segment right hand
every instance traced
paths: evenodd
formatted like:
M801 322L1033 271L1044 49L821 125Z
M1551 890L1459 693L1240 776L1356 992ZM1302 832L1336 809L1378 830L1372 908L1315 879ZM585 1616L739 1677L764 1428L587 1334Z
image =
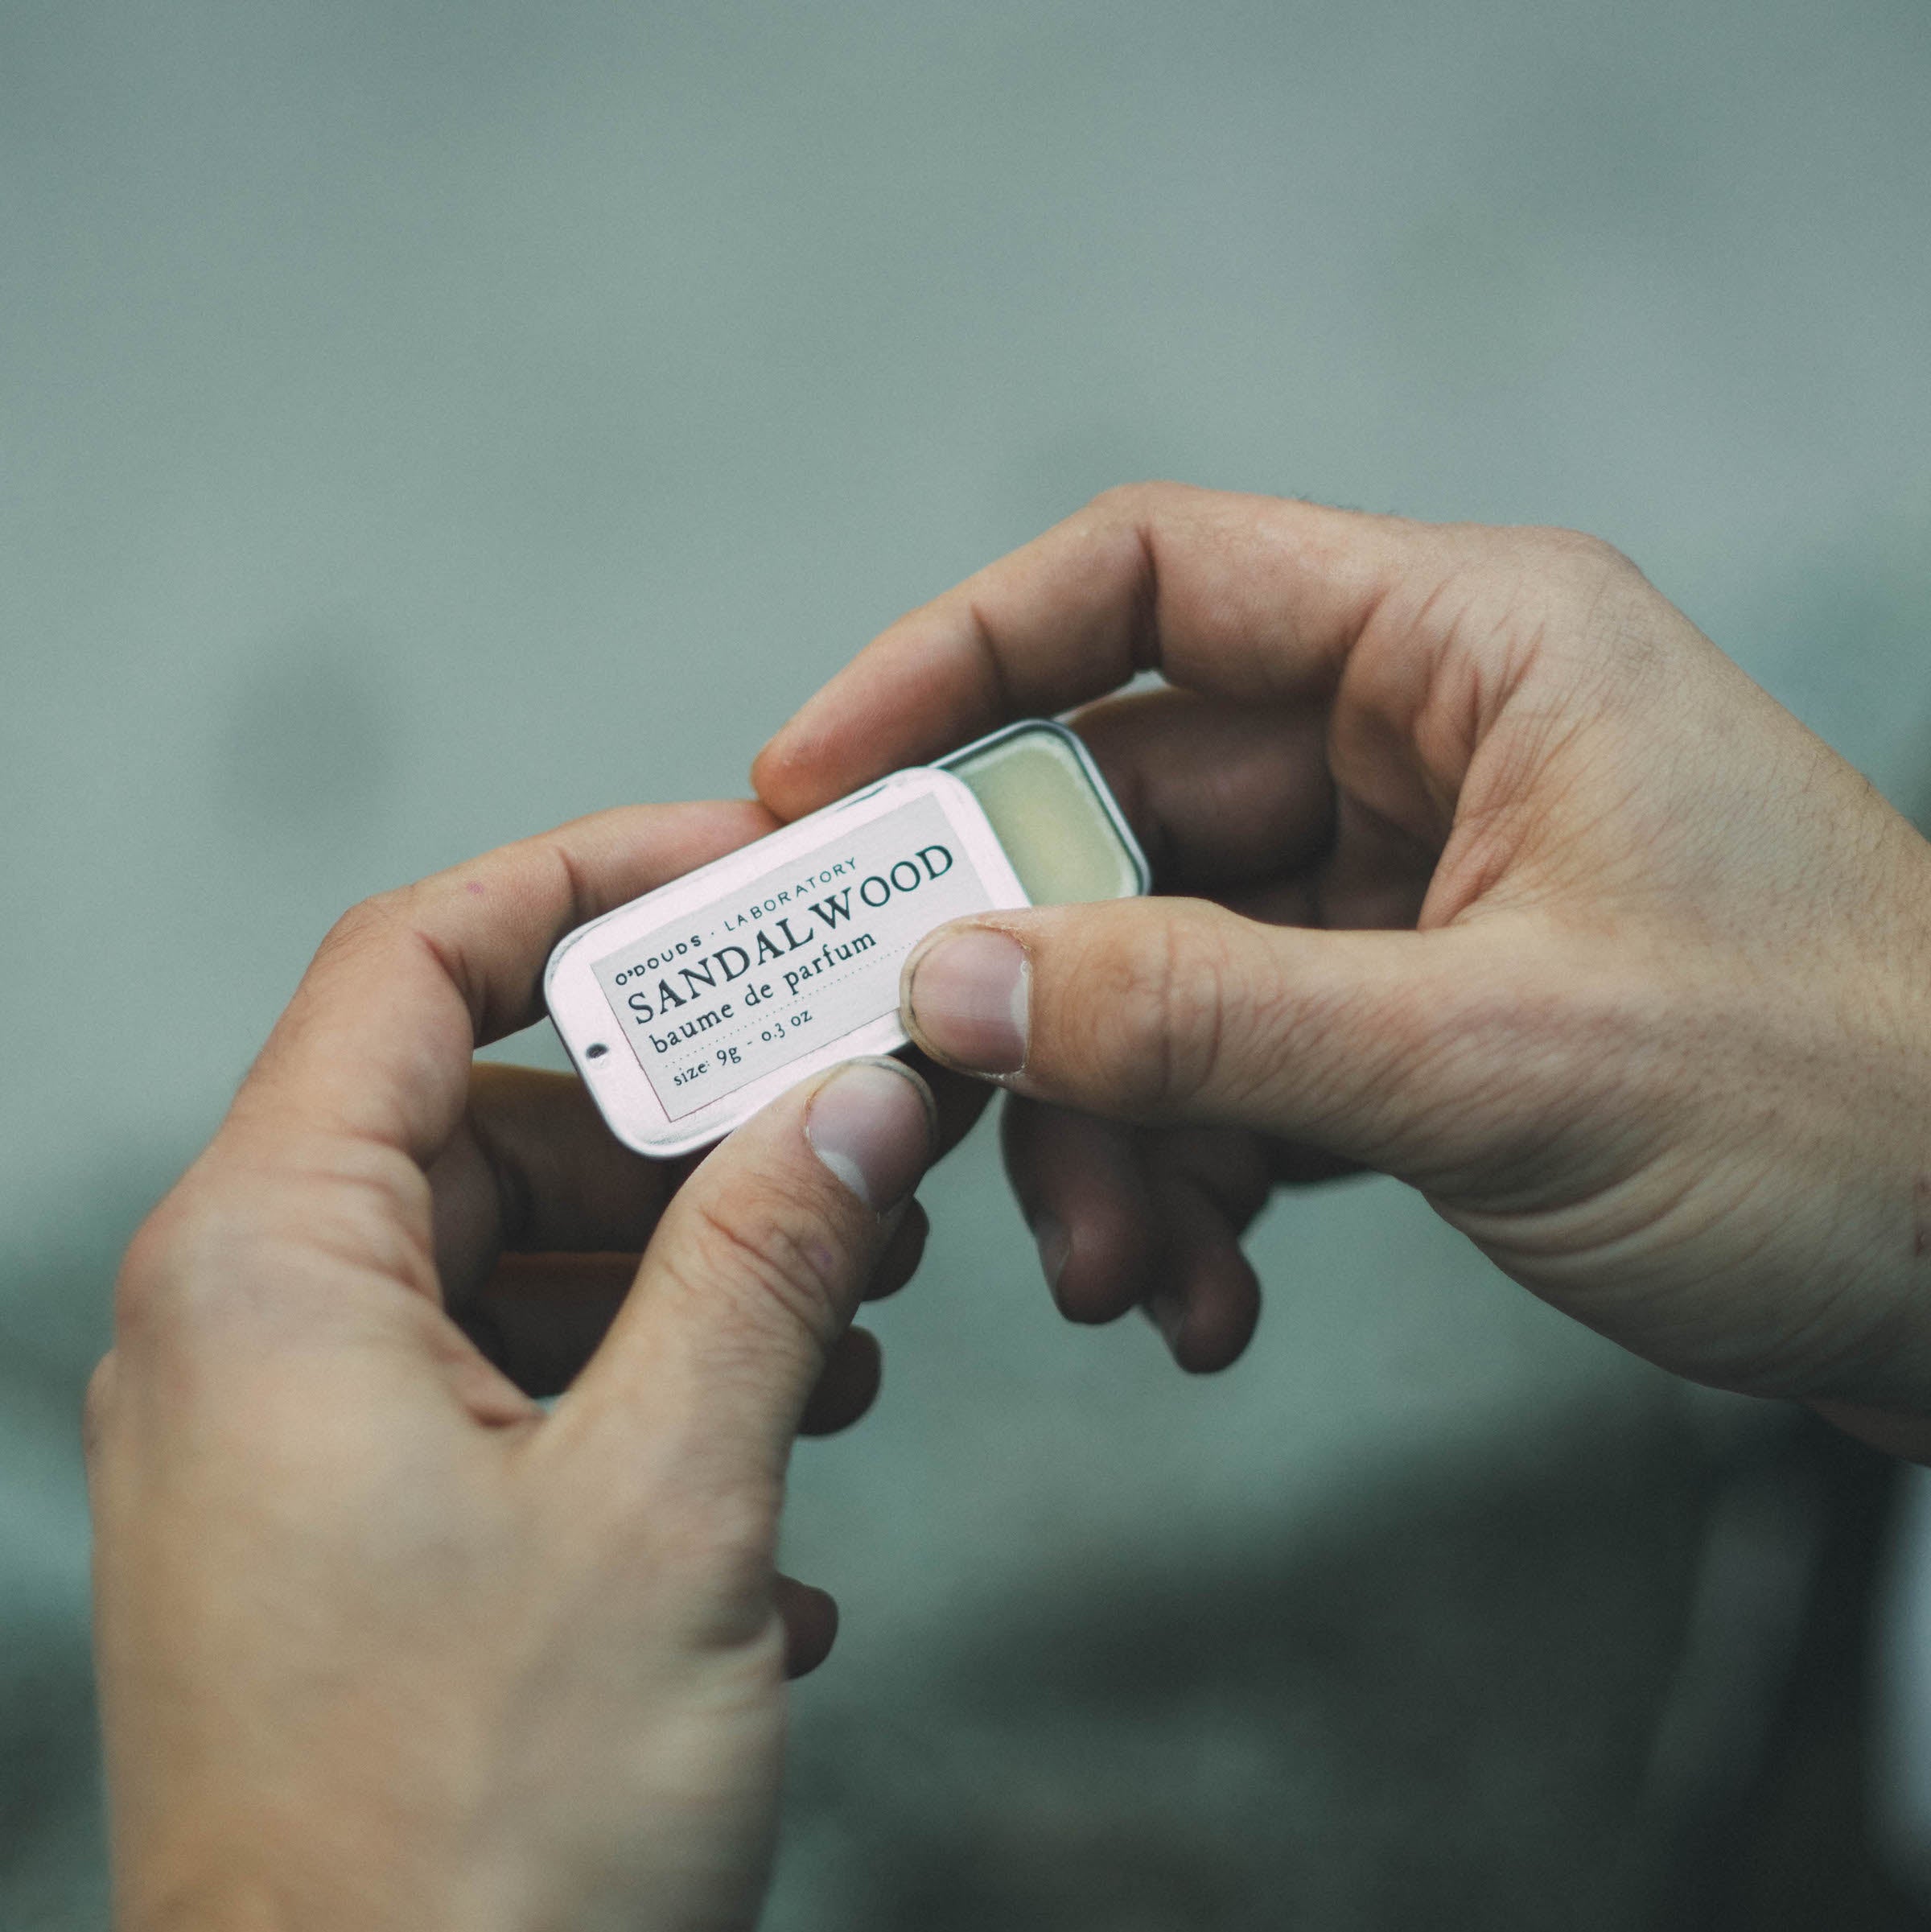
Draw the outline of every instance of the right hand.
M1608 546L1570 533L1423 525L1284 501L1153 485L1116 492L892 627L805 706L763 752L754 775L764 801L787 818L1009 719L1089 702L1157 668L1170 688L1097 702L1076 718L1155 860L1160 897L984 916L941 929L908 963L907 1024L934 1058L1007 1085L1008 1162L1064 1311L1089 1320L1149 1305L1184 1366L1219 1367L1245 1345L1258 1295L1237 1238L1274 1184L1367 1167L1402 1177L1525 1286L1643 1355L1706 1383L1804 1399L1898 1453L1931 1452L1931 850L1863 778L1768 698Z

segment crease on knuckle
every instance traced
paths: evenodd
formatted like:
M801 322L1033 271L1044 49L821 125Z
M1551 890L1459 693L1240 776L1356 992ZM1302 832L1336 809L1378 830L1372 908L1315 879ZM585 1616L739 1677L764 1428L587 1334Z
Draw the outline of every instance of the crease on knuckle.
M1122 950L1093 974L1077 974L1074 1011L1082 1016L1081 1056L1098 1069L1111 1067L1114 1097L1130 1115L1151 1122L1169 1118L1221 1077L1225 1032L1226 962L1224 950L1217 941L1183 934L1179 921L1167 918L1129 950Z
M810 1212L791 1205L764 1213L753 1222L698 1201L694 1204L699 1230L694 1253L687 1259L673 1258L670 1263L688 1291L708 1296L726 1292L749 1321L762 1326L766 1309L775 1309L783 1320L797 1327L815 1349L828 1349L841 1327L840 1265L830 1232L817 1238L799 1231Z
M315 958L321 966L336 955L356 956L367 953L386 953L398 959L413 948L426 958L431 969L455 990L470 1014L472 1028L481 1028L490 1018L491 990L485 978L480 978L460 947L440 937L418 912L427 880L399 887L360 901L341 913L326 935Z
M562 902L566 909L564 920L557 928L559 935L587 922L607 908L605 898L595 889L578 855L562 836L551 834L542 840L542 848L558 870L562 889Z
M1643 593L1653 592L1641 570L1631 558L1604 539L1574 529L1554 528L1536 532L1542 546L1539 561L1549 587L1559 594L1565 625L1590 641L1594 654L1643 662L1655 654L1656 642L1652 625L1635 620ZM1533 600L1547 620L1546 596Z
M410 919L405 925L410 939L427 955L434 969L456 991L468 1014L472 1032L480 1040L489 1029L491 1021L489 988L485 982L479 982L461 948L450 945L426 925Z
M1637 570L1628 556L1608 541L1591 533L1566 525L1542 525L1529 533L1552 558L1568 562L1592 575Z
M1018 702L1008 671L998 628L986 613L979 599L968 595L964 600L964 608L986 692L986 703L993 716L1008 718L1021 715L1024 708Z
M1129 674L1159 670L1163 659L1161 617L1161 531L1163 525L1192 492L1185 486L1151 479L1114 485L1091 498L1085 513L1104 527L1122 533L1132 545L1127 571L1126 608Z

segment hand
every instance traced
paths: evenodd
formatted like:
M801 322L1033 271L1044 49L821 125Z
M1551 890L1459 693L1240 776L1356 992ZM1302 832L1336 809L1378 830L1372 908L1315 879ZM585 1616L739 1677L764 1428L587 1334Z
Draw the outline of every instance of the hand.
M1212 1369L1237 1355L1254 1322L1257 1289L1237 1239L1273 1185L1365 1166L1402 1177L1523 1284L1649 1358L1711 1384L1803 1399L1903 1453L1931 1446L1931 854L1865 781L1760 690L1607 546L1568 533L1439 526L1156 484L1116 492L885 632L765 748L754 773L762 797L784 817L1014 718L1081 705L1157 669L1168 689L1101 702L1077 719L1151 851L1164 898L990 916L942 930L907 962L907 1024L936 1058L996 1077L1019 1098L1006 1119L1009 1167L1063 1310L1085 1320L1149 1304L1184 1366Z
M930 1098L918 1077L893 1062L856 1062L787 1095L677 1178L617 1146L574 1080L471 1064L473 1045L529 1023L546 952L566 928L770 829L752 805L617 810L503 851L357 908L329 937L213 1143L136 1238L119 1284L115 1344L89 1391L89 1475L97 1522L97 1629L121 1928L718 1928L751 1922L772 1841L787 1672L810 1667L831 1642L830 1599L773 1573L784 1466L794 1432L854 1419L876 1386L877 1351L849 1322L861 1293L889 1291L912 1271L924 1223L908 1197L934 1147ZM525 1390L564 1382L595 1349L549 1414Z

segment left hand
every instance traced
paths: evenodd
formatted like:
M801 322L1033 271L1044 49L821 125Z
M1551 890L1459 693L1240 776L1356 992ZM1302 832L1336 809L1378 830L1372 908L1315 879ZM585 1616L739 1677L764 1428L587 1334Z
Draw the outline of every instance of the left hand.
M773 1840L787 1676L822 1659L836 1621L830 1599L774 1572L784 1470L794 1435L856 1419L877 1386L876 1347L849 1322L861 1297L899 1286L916 1265L924 1222L909 1197L938 1139L924 1083L897 1063L858 1062L783 1097L699 1163L657 1168L616 1144L574 1080L471 1064L473 1047L531 1022L547 950L566 929L771 829L755 805L719 805L616 810L498 852L356 908L330 934L213 1143L136 1238L119 1284L115 1344L89 1391L89 1477L97 1523L97 1627L120 1927L718 1927L751 1922ZM531 1396L570 1385L550 1414Z

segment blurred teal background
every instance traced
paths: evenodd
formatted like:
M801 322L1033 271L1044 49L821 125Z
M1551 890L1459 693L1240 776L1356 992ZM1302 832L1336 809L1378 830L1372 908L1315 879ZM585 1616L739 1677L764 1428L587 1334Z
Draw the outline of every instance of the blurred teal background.
M880 625L1113 483L1152 474L1444 517L1572 523L1616 542L1729 650L1908 806L1931 770L1931 19L1921 0L1325 6L1143 0L652 6L3 0L0 37L0 1926L103 1923L75 1413L119 1245L203 1139L332 917L360 896L612 801L738 793L762 736ZM1674 1387L1518 1294L1387 1184L1277 1205L1255 1242L1271 1303L1250 1357L1217 1382L1184 1383L1138 1323L1096 1335L1057 1327L982 1134L926 1190L937 1234L921 1283L880 1314L887 1389L866 1427L800 1452L789 1561L844 1600L839 1654L798 1698L797 1794L770 1922L780 1928L1636 1926L1656 1879L1640 1795L1682 1637L1711 1474L1755 1419Z

